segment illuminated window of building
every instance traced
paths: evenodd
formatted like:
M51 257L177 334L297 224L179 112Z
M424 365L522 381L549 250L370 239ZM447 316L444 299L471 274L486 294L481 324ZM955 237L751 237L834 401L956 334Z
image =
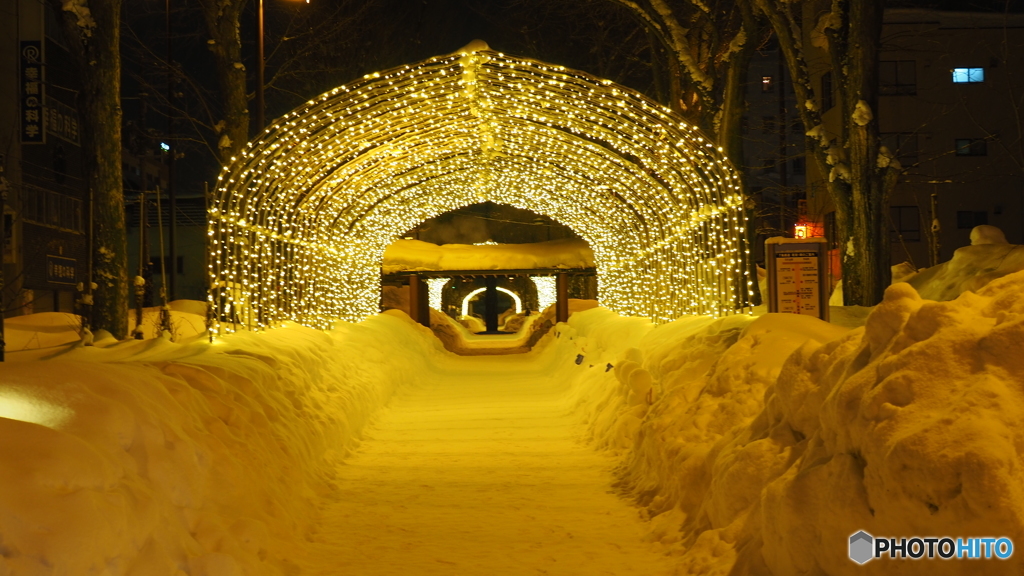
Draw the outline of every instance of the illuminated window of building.
M952 81L955 83L980 83L984 82L984 68L954 68L952 71Z

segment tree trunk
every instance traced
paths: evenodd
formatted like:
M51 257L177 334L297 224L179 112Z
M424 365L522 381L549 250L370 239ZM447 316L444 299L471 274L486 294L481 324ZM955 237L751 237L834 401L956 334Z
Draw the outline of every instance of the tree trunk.
M824 33L828 36L827 51L834 83L839 87L841 117L838 136L829 133L822 124L821 114L817 109L805 52L806 44L800 16L791 12L794 5L800 11L801 5L782 0L756 0L757 5L768 18L776 34L791 77L801 119L809 134L806 141L808 153L823 176L836 209L836 219L839 236L845 305L872 305L879 303L890 280L888 222L888 197L899 176L899 169L889 165L879 166L880 147L877 117L877 62L882 22L882 4L880 0L837 0L832 7L839 11Z
M227 165L239 152L249 139L250 120L246 87L246 71L241 59L241 42L239 28L239 20L243 5L242 0L203 0L201 4L209 35L213 43L208 44L214 56L215 69L220 87L220 99L223 125L219 133L218 152L222 165ZM265 127L254 127L258 131L262 131Z
M86 181L92 202L93 224L93 280L97 285L93 297L92 320L94 329L105 329L118 339L126 338L128 323L128 284L124 197L122 189L120 80L119 33L121 0L89 0L87 18L63 9L64 3L60 0L51 0L51 5L59 17L82 87L78 100Z
M842 104L845 117L854 120L848 123L848 150L851 176L852 212L846 230L849 234L844 240L854 251L844 249L842 257L844 301L847 305L871 305L880 302L891 279L888 226L888 199L891 186L887 185L885 173L890 170L878 166L879 143L878 122L876 117L878 89L878 48L880 43L882 22L882 7L879 2L850 0L849 5L848 34L846 40L846 53L842 64L848 68L848 74L842 85L844 94ZM858 107L866 104L873 117L868 121L858 120Z

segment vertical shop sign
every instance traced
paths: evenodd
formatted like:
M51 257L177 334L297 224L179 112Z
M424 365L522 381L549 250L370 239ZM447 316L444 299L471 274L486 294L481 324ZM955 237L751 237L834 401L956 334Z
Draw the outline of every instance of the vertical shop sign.
M45 142L44 84L43 71L42 40L21 40L20 45L20 99L21 107L20 128L21 144L41 144Z

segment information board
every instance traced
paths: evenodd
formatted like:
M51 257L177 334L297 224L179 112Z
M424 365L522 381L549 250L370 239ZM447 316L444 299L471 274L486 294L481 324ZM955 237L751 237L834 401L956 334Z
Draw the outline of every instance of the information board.
M808 315L828 320L828 269L825 263L826 252L824 239L813 238L807 239L771 238L766 243L766 264L768 268L769 290L769 312L790 313Z
M778 300L779 308L778 312L802 314L819 316L820 312L818 277L819 272L818 257L815 252L780 252L775 254L779 293Z

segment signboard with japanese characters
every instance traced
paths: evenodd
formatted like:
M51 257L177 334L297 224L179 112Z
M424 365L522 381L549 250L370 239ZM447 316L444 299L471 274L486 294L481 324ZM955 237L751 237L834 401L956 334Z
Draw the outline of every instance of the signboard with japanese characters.
M79 134L78 115L75 109L51 97L47 96L45 100L45 126L47 134L55 136L77 146L80 146Z
M45 143L44 82L43 71L42 40L21 40L20 45L20 77L19 84L21 109L20 122L20 141L24 144L40 144Z
M75 259L52 255L46 255L46 274L48 282L57 284L76 285L76 261Z
M766 241L765 251L769 285L769 312L790 313L808 315L827 320L829 315L828 296L830 284L828 276L826 241L822 238L771 238Z

